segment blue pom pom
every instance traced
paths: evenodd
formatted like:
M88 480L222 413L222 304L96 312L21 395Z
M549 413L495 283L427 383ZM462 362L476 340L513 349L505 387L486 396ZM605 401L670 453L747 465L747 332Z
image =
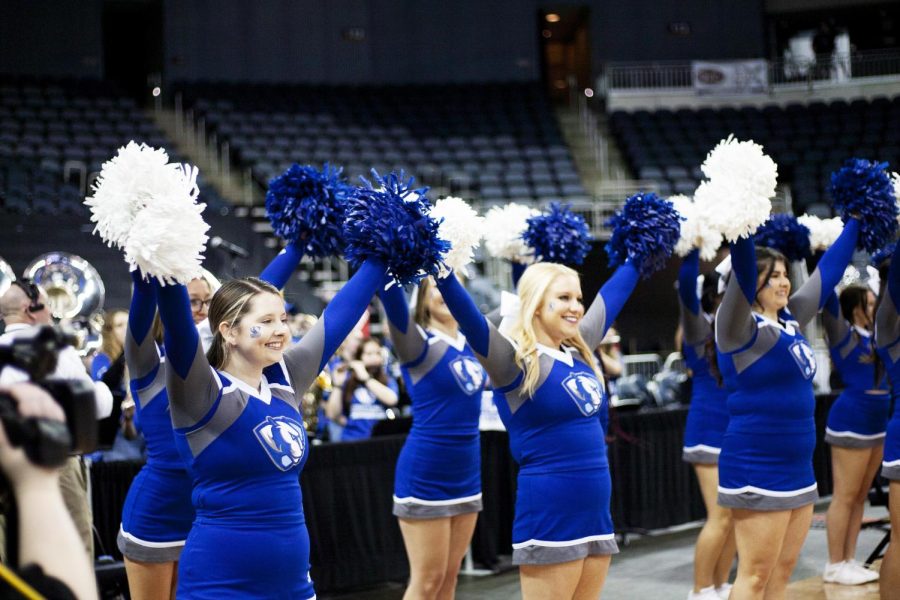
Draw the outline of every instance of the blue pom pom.
M347 197L352 188L341 179L341 168L332 168L326 163L321 172L311 166L300 166L294 163L285 173L271 180L266 196L266 210L275 234L303 249L305 254L315 257L339 255L344 245L342 230L346 207Z
M680 237L680 222L682 218L670 202L652 193L639 193L627 199L622 209L607 221L606 225L613 229L611 237L606 246L610 266L617 267L629 259L637 266L644 279L664 267Z
M894 252L894 243L890 243L885 246L871 253L870 262L874 267L879 268L887 261L891 259Z
M897 220L898 212L892 182L887 169L888 164L855 158L847 160L842 168L831 175L830 191L835 207L845 222L852 216L858 216L861 224L859 246L871 253L883 247L895 235L898 225Z
M800 223L793 215L780 213L771 215L767 221L754 233L754 242L758 245L771 248L781 252L790 262L802 260L810 256L810 232L808 228Z
M549 210L527 219L527 228L522 234L522 238L531 249L536 260L568 264L581 265L591 248L591 238L588 227L583 217L572 212L568 205L563 206L558 202L551 202Z
M437 237L439 222L428 215L432 207L425 196L428 188L412 189L413 179L406 180L403 172L382 177L373 169L374 184L364 179L365 186L355 189L349 197L344 230L347 245L344 252L346 259L353 267L372 257L387 264L389 274L400 284L416 283L428 275L438 275L444 254L450 249L450 243Z

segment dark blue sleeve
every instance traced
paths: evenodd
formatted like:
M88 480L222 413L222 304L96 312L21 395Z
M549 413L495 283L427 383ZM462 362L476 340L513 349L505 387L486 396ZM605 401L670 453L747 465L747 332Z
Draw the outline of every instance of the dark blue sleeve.
M732 276L735 277L748 304L752 306L755 301L757 290L757 278L756 255L753 236L741 237L735 242L731 243Z
M167 359L179 376L183 379L187 378L200 343L199 334L193 320L187 288L181 284L164 286L154 281L157 294L160 314L164 327L164 342L166 350Z
M678 292L682 305L692 313L697 316L700 311L700 300L697 294L697 280L699 276L699 249L694 249L684 258L681 264L678 275Z
M390 324L400 332L405 334L408 330L410 321L409 308L404 292L401 286L397 284L393 284L388 289L379 291L378 293Z
M143 343L144 339L149 332L155 316L157 303L157 296L154 284L150 281L145 281L141 276L138 269L131 272L133 284L133 290L128 318L128 323L131 334L137 344Z
M605 322L603 328L603 335L607 331L618 316L639 281L639 272L629 259L623 265L618 268L602 287L599 293L603 299L605 307Z
M488 356L490 331L487 320L477 307L474 302L455 276L449 276L444 278L437 278L437 284L448 307L458 323L472 349L477 353L483 356Z
M888 276L888 291L895 307L900 307L900 258L897 251L900 246L900 240L895 244L892 256Z
M841 318L841 312L839 300L837 295L833 290L827 297L824 308L833 318Z
M512 272L512 279L513 289L516 288L519 280L529 265L513 261L511 262Z
M290 243L267 265L260 275L259 278L270 283L279 289L283 289L298 266L303 256L303 251L294 244Z
M819 309L823 307L830 292L832 292L840 281L846 268L850 261L857 243L860 227L859 221L852 217L845 225L841 234L830 248L823 254L816 268L821 278L821 297L819 301Z

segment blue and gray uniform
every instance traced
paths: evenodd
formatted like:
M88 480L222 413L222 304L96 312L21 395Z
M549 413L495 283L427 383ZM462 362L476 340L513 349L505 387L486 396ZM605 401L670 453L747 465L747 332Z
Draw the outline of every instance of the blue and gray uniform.
M150 332L155 314L157 301L155 287L150 283L142 280L137 272L132 272L134 285L124 352L131 379L129 383L135 403L135 426L143 433L147 448L147 462L132 482L126 497L117 544L123 555L132 560L144 562L168 562L178 560L194 519L194 509L191 502L191 477L176 448L166 386L166 364ZM290 244L267 267L260 277L282 288L303 254Z
M357 385L353 391L350 400L347 420L341 435L341 441L345 442L359 440L369 439L376 424L380 421L387 419L387 406L381 403L375 395L365 385ZM396 394L399 390L397 383L393 378L388 377L385 385ZM343 388L346 394L347 383Z
M831 445L850 448L866 448L878 446L883 443L890 410L890 395L886 381L875 383L874 341L871 332L848 323L842 316L838 297L832 291L822 312L824 325L832 362L843 380L845 388L832 405L827 420L825 441Z
M719 504L725 507L759 510L781 510L797 508L813 502L819 495L811 461L816 442L815 401L812 383L816 370L814 353L799 329L813 319L839 280L852 255L860 224L851 218L835 243L823 256L809 280L790 297L787 308L781 311L777 322L751 311L757 294L757 273L753 238L742 238L731 245L733 273L716 316L716 341L719 367L728 390L729 423L723 440L719 463Z
M598 380L592 367L572 347L552 348L538 345L537 364L539 379L533 395L528 397L523 390L524 373L515 362L516 346L482 315L455 277L449 277L438 282L445 301L457 320L477 358L484 366L494 387L494 401L509 435L512 455L520 466L513 533L513 564L549 564L571 561L590 555L608 555L618 552L610 511L611 482L605 440L608 418L608 403L602 382ZM618 269L600 291L581 322L580 331L590 349L598 345L637 283L639 273L630 263Z
M413 426L398 458L395 476L393 514L401 518L416 519L447 517L480 511L482 507L479 424L482 390L487 376L461 333L454 339L437 331L425 331L412 321L403 291L398 285L380 294L387 316L395 352L402 364L401 371L412 401Z
M695 249L684 258L678 275L678 292L683 336L682 353L686 363L692 374L692 386L690 404L684 434L683 461L696 464L716 464L721 450L722 439L728 423L727 392L724 386L720 386L712 374L706 354L706 346L713 334L711 316L703 312L697 290L697 280L699 276L699 251Z
M888 423L884 443L884 453L881 473L883 477L895 481L900 481L900 402L897 397L900 393L900 323L900 315L897 310L900 305L900 261L897 257L897 250L895 246L888 277L887 293L883 295L876 317L876 336L877 350L886 367L891 386L894 403L893 413Z

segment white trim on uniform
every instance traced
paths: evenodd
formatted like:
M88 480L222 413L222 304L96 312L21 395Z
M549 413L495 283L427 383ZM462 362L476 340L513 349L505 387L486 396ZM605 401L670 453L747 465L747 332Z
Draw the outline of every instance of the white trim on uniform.
M525 542L517 543L512 544L513 549L519 549L531 546L558 547L565 547L593 541L602 541L613 540L615 536L614 532L609 534L604 534L589 536L573 540L563 541L549 541L532 539Z
M683 452L706 452L718 455L721 453L721 448L718 448L701 444L689 447L683 447Z
M472 496L460 498L444 500L426 500L413 497L398 498L395 494L393 497L393 501L398 504L419 504L427 506L442 506L465 503L482 499L482 493L477 494Z
M460 331L455 339L441 332L434 329L429 329L428 332L433 337L429 339L429 345L435 343L439 340L443 341L456 350L462 352L466 344L466 338Z
M260 400L267 404L271 404L271 391L270 386L264 374L261 377L260 389L256 390L250 385L233 375L223 370L221 373L231 380L231 384L222 390L223 395L238 389L246 393L252 397Z
M539 343L536 344L538 353L547 355L554 359L564 363L571 368L575 362L572 356L573 348L566 346L562 346L562 350L549 347Z
M900 459L899 459L888 462L889 461L883 461L882 464L883 467L889 467L900 466Z
M152 548L166 548L184 546L187 540L183 540L171 542L155 542L143 540L123 530L120 524L120 533L124 538L142 546Z
M791 497L815 491L818 489L817 483L813 483L808 487L790 491L781 491L769 490L749 485L738 488L725 488L721 486L718 487L718 492L724 494L731 495L735 495L749 492L772 497Z
M826 428L826 434L828 434L839 437L847 437L865 440L871 440L884 438L887 432L883 432L875 434L860 434L850 431L835 431L827 427Z

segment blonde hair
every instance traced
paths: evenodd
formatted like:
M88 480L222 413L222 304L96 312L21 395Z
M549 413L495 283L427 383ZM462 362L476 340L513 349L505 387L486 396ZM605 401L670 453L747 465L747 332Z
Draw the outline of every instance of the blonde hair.
M120 314L128 315L128 311L121 309L113 309L105 313L103 323L101 330L101 351L114 361L122 354L124 349L122 344L113 331L114 329L116 316Z
M522 388L526 396L530 397L534 394L540 375L537 345L537 338L534 325L535 315L541 309L544 297L549 287L559 276L568 275L578 278L578 273L572 269L561 264L549 263L536 263L527 268L519 280L517 290L521 304L519 314L515 321L511 330L511 336L517 345L515 361L525 374ZM599 380L604 381L592 351L578 331L574 336L563 340L563 344L575 348L584 362L590 366Z
M431 316L428 306L428 302L431 289L436 285L432 277L425 277L419 284L416 297L416 302L413 313L413 318L414 322L423 328L427 328L430 324Z
M207 358L210 365L217 369L223 368L227 359L227 348L225 340L219 329L220 323L228 323L230 328L240 323L241 318L251 309L251 300L256 296L262 293L270 293L280 296L279 290L267 282L254 277L231 280L222 285L215 293L210 304L208 316L211 331L215 334L212 343L207 353Z

